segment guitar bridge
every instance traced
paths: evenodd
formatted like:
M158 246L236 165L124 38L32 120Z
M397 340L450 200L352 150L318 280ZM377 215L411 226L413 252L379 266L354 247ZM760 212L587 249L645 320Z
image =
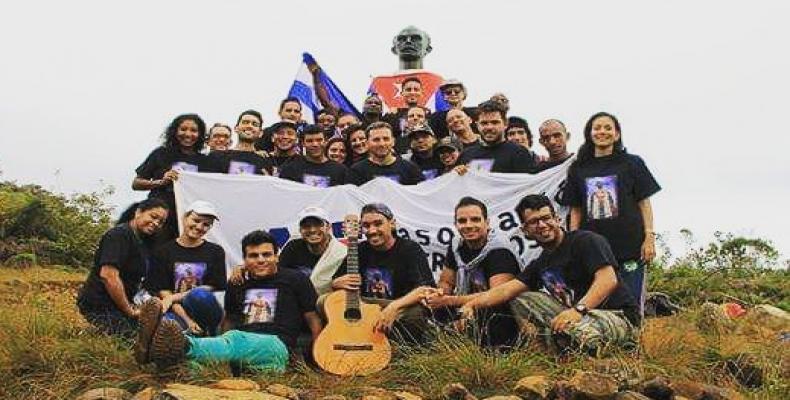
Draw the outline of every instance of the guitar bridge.
M373 345L369 344L333 344L333 350L348 351L373 351Z

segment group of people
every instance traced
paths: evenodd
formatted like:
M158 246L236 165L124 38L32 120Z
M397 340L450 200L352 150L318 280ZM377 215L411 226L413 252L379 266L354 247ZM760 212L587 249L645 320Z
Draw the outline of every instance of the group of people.
M269 175L320 187L364 183L380 176L410 185L448 173L466 174L470 169L507 173L535 173L563 164L572 156L567 149L568 131L562 122L553 118L540 124L538 141L547 149L548 157L537 156L531 149L533 136L525 119L508 116L508 99L499 93L476 107L464 107L466 89L460 81L446 81L440 88L451 110L433 113L415 103L422 93L419 79L405 80L402 93L409 107L384 115L380 98L372 94L365 100L362 116L321 111L312 126L301 121L301 103L288 97L279 106L280 121L264 129L261 114L251 109L241 113L234 128L217 123L209 131L200 116L188 114L177 116L164 133L164 142L137 169L133 189L150 191L149 198L129 208L99 242L93 268L78 297L78 306L87 321L105 332L136 337L135 360L165 367L185 360L226 361L237 367L284 370L300 336L317 337L324 324L323 299L334 290L359 290L364 300L383 307L376 328L401 340L422 343L430 326L477 329L482 346L513 347L527 322L535 326L548 345L558 350L579 349L597 354L616 348L636 347L645 295L645 266L655 257L655 237L650 197L661 189L641 158L626 151L618 118L605 112L594 114L584 126L584 142L571 164L560 203L571 208L567 222L558 214L552 200L541 194L527 195L515 207L524 235L544 249L539 257L526 266L489 220L487 204L473 197L463 197L454 208L454 225L461 238L450 245L437 283L420 244L396 235L396 217L386 204L370 203L358 210L364 240L358 246L359 273L346 273L347 246L333 236L329 217L320 207L306 207L297 218L301 236L286 243L282 250L268 231L255 230L241 238L243 265L226 271L224 248L204 238L220 215L214 204L196 200L177 216L172 186L181 171ZM223 306L215 293L225 291ZM238 138L231 149L232 130Z

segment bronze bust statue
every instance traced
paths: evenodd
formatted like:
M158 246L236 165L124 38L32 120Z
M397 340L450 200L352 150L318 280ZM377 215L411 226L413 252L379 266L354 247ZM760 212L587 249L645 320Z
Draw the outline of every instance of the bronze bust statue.
M432 50L430 43L430 35L414 26L407 26L398 33L393 39L392 52L398 56L399 60L399 70L416 69L423 69L423 58Z

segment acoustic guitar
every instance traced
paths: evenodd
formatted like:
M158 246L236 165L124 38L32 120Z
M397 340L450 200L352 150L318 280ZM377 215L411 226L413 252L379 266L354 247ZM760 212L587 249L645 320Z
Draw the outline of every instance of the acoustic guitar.
M337 290L326 297L324 307L328 322L314 344L313 353L316 363L324 370L333 374L344 376L355 375L367 375L381 370L387 366L391 358L391 348L386 335L373 329L381 313L381 309L378 305L361 303L359 290ZM355 215L349 215L344 218L345 235L348 242L347 265L347 274L359 274L358 254L359 218Z

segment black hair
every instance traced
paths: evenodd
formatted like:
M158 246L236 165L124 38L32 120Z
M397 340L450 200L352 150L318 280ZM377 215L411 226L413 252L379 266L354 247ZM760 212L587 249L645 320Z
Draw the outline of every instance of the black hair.
M609 117L613 122L616 130L620 136L613 146L613 154L616 155L627 153L622 141L622 133L620 124L617 118L612 114L605 112L598 112L590 117L586 123L584 129L584 142L579 149L577 159L573 164L572 167L582 165L592 160L595 152L591 134L594 120L601 117Z
M294 102L298 104L301 112L302 106L300 101L299 99L295 97L290 96L283 99L280 103L279 108L279 112L281 112L286 104L290 102Z
M198 152L203 149L206 139L206 125L202 118L196 114L181 114L176 117L168 126L162 136L163 137L164 147L172 149L179 149L179 143L177 137L178 128L184 121L191 120L195 122L198 128L198 137L195 143L192 147L193 151Z
M239 115L237 119L236 126L238 126L243 116L247 115L251 115L257 118L259 122L262 126L263 120L262 115L258 111L251 109L248 110L244 111Z
M212 129L213 130L216 128L221 128L219 127L226 128L229 132L233 133L233 129L227 125L222 123L214 123L208 130L208 136L210 137L212 133Z
M417 77L415 76L411 76L404 79L401 84L401 87L405 87L405 85L409 82L417 82L422 88L423 84L422 81Z
M303 128L301 132L301 140L302 138L303 140L306 135L319 134L324 135L324 131L320 126L316 125L308 125L304 127Z
M336 112L332 109L327 108L323 108L316 113L316 118L321 115L324 114L326 114L334 116L336 119L337 117L337 116Z
M512 116L507 119L507 127L505 131L505 136L507 137L508 130L513 127L519 127L525 130L528 141L528 145L531 147L533 143L533 136L531 131L526 120L520 117Z
M250 246L254 246L263 244L268 243L272 244L275 254L277 254L279 250L279 247L274 237L268 232L261 230L256 230L247 234L243 237L241 242L243 257L246 257L247 247Z
M488 210L486 205L481 201L475 198L468 196L464 196L466 197L461 198L459 202L456 206L453 213L457 215L457 212L460 208L468 206L475 206L479 207L485 220L488 219Z
M506 122L508 121L507 114L507 110L503 104L499 102L491 100L487 100L479 104L476 111L478 116L484 113L488 113L495 112L499 113L504 121Z
M169 211L170 209L169 205L163 200L159 198L154 197L133 203L124 210L120 215L116 223L119 224L131 221L134 217L137 210L140 210L141 212L156 208L162 208Z
M520 200L515 209L515 211L521 223L526 223L524 214L527 209L538 210L544 207L548 207L554 215L555 210L553 205L548 197L542 194L532 194L526 196Z
M365 130L366 137L370 138L369 137L371 131L377 129L383 129L385 128L389 130L390 134L390 135L394 137L393 129L391 125L389 123L382 121L378 121L380 122L375 122L367 126Z

